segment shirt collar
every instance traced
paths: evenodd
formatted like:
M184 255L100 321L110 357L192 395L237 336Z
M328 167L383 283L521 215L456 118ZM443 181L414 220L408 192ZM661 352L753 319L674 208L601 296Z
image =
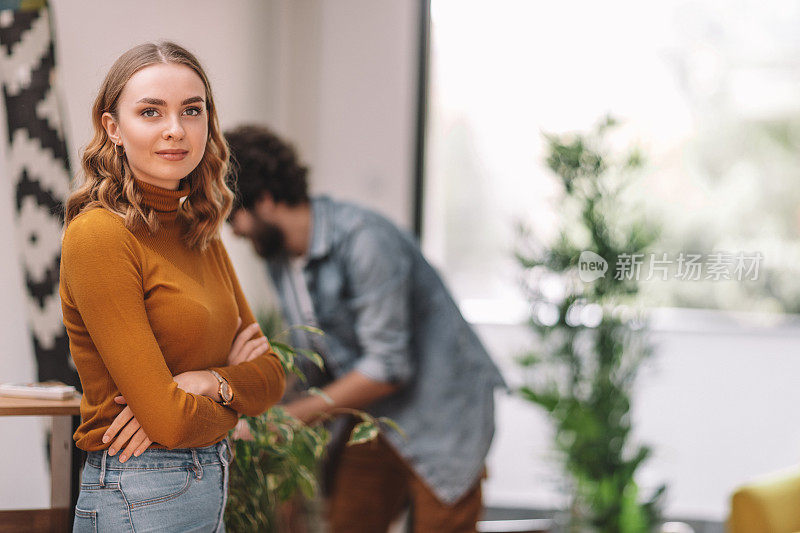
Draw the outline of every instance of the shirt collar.
M332 224L333 206L329 197L325 196L319 196L311 199L312 223L310 242L307 257L309 261L322 258L329 254L332 244Z

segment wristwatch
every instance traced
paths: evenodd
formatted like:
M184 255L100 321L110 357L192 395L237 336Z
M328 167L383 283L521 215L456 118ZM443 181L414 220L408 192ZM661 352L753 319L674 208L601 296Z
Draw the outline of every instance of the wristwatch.
M221 399L221 405L228 405L232 402L234 394L228 382L217 372L215 370L209 369L212 374L219 382L219 387L218 392Z

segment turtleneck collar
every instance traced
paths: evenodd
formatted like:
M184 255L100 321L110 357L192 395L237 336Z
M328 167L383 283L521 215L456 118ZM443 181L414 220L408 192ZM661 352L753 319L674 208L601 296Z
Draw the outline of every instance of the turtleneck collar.
M178 209L180 205L180 198L187 196L191 190L187 182L180 188L176 190L170 190L153 185L134 178L137 187L142 193L144 204L156 210L160 221L172 221L177 217Z

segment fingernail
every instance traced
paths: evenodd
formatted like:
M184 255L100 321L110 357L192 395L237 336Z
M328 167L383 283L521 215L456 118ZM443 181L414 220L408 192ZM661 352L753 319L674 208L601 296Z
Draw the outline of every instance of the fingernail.
M124 455L121 455L119 459L120 463L122 463L126 461L127 460L127 456L123 454Z
M110 441L110 437L106 435L104 435L101 442L106 443Z
M116 454L116 450L113 448L109 448L109 455L113 456L114 455Z

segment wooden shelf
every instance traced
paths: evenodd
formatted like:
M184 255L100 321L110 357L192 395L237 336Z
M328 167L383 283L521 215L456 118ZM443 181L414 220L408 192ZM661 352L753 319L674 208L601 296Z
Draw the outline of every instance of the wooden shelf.
M0 416L45 416L76 415L80 414L80 406L81 396L77 393L73 398L65 400L48 400L0 396Z
M0 416L45 416L51 418L50 448L51 494L51 509L25 510L0 510L0 533L15 531L47 532L52 531L69 531L71 511L71 458L74 445L72 438L72 417L80 414L81 395L75 394L72 398L64 400L48 400L0 396Z

